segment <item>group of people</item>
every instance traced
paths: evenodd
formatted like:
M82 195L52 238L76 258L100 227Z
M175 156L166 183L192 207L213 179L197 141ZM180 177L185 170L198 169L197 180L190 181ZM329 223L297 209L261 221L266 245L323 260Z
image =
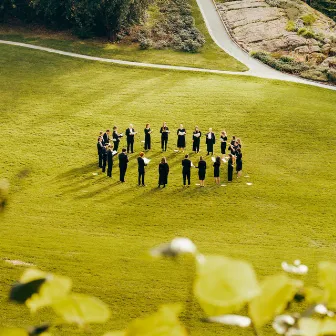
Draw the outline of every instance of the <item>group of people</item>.
M100 132L97 143L98 157L98 164L103 172L107 171L107 177L112 177L113 157L118 154L120 176L120 182L125 182L125 176L129 160L128 153L134 153L135 136L137 133L131 123L125 132L127 146L123 148L119 155L118 152L120 142L124 134L118 132L117 126L114 126L112 136L109 129L104 132ZM229 144L226 132L222 131L220 135L220 146L222 157L218 156L212 158L213 164L215 183L220 185L220 168L222 163L228 163L228 182L232 181L233 177L234 165L236 168L237 178L241 176L242 172L242 153L241 149L242 145L240 139L233 136ZM190 186L191 168L194 167L198 169L199 185L203 188L206 175L207 167L207 163L201 155L197 166L194 166L188 155L186 155L182 161L183 186ZM138 182L139 186L145 186L145 168L150 161L145 157L145 153L142 151L137 159L138 165ZM162 186L165 187L168 182L169 166L165 157L163 157L159 165L159 180L158 187ZM184 152L186 147L186 130L181 123L177 133L177 148L174 152ZM205 135L205 141L207 149L207 155L213 155L216 138L211 127ZM192 135L192 151L199 154L202 133L196 125ZM161 139L161 147L163 152L167 151L168 142L170 130L165 122L160 129ZM149 151L151 148L151 139L152 131L149 124L146 124L144 131L144 151ZM226 156L227 149L231 152Z

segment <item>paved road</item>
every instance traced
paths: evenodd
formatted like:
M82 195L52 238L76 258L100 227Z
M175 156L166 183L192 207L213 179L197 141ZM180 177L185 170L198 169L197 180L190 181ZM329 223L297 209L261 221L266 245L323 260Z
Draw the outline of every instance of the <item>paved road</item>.
M306 80L293 76L289 76L278 72L260 63L241 50L238 46L233 43L227 34L225 29L217 13L213 4L212 4L214 12L204 15L208 26L210 15L217 14L217 20L209 26L209 30L214 39L219 46L235 57L235 52L239 56L236 58L242 61L246 58L246 65L255 64L249 71L243 72L239 72L216 70L198 68L168 65L145 63L112 59L91 56L58 50L51 48L43 47L25 43L4 40L0 40L0 44L4 44L23 47L38 50L44 51L61 55L95 61L132 66L145 67L163 69L185 71L201 72L210 73L257 77L276 79L307 84L329 89L336 90L336 86L330 86ZM224 32L227 36L223 35L223 39L221 40L222 46L217 39L217 35L215 37L213 28L216 28L216 35ZM202 5L207 7L206 0L197 0L201 2L200 7L203 13L205 13ZM227 47L225 41L226 38L230 39L228 41L231 49L226 49ZM282 75L282 77L277 77L277 75Z

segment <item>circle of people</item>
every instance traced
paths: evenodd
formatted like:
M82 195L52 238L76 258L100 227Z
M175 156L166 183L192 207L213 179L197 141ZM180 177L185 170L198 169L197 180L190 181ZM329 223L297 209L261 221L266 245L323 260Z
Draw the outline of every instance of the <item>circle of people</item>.
M128 153L134 153L134 146L136 131L131 123L125 132L127 148L122 148L121 153L118 153L120 141L124 137L124 133L119 133L118 128L114 125L112 135L109 129L104 132L100 132L97 143L98 155L98 164L103 172L107 171L107 176L112 178L113 157L118 154L119 164L120 176L120 182L125 182L125 177L129 160ZM215 183L220 185L220 167L223 162L228 164L228 182L232 181L234 168L236 168L237 178L241 176L242 172L242 158L241 143L240 139L233 136L229 144L226 131L221 131L220 136L220 147L222 156L212 157L214 173ZM191 168L194 167L198 169L199 185L204 188L205 175L206 177L207 164L202 155L196 167L191 161L187 153L182 161L182 174L184 186L190 186ZM144 131L144 151L140 152L138 159L138 186L145 186L145 168L151 160L145 157L145 152L151 150L151 143L153 130L150 128L150 124L146 124ZM165 187L168 182L169 166L165 157L163 157L159 165L159 178L158 187ZM177 148L173 152L184 152L186 147L186 130L181 123L177 133ZM216 142L216 137L211 127L205 135L205 139L207 155L214 155L214 146ZM197 125L192 134L192 151L197 154L200 152L200 148L202 133ZM161 139L161 147L163 153L167 151L168 142L170 131L165 121L160 129ZM226 155L227 148L231 153Z

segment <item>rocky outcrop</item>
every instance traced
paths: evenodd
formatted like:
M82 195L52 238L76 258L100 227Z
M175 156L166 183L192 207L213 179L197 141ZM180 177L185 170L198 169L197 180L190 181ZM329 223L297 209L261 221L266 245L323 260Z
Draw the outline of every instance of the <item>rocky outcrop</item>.
M300 0L241 0L229 1L221 0L221 2L217 2L217 9L229 30L232 36L238 44L248 52L267 52L277 57L289 56L296 62L303 62L311 66L314 71L306 71L305 76L307 76L311 73L315 79L321 77L316 74L315 67L323 62L330 57L336 55L336 23L332 20L312 8Z

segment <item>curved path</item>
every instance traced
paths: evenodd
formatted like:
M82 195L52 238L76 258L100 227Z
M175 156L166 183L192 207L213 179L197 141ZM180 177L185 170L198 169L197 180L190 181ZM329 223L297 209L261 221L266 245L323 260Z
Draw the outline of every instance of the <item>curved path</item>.
M217 45L227 53L249 67L249 70L245 72L238 72L189 67L157 64L136 62L97 57L63 51L51 48L43 47L25 43L4 40L0 40L0 44L4 44L17 46L44 51L61 55L95 61L111 63L123 65L173 70L211 73L243 76L247 76L280 80L305 84L329 89L336 90L336 86L332 86L311 81L298 77L282 73L273 69L251 57L238 46L231 38L227 31L225 26L216 10L214 3L210 0L197 0L199 6L210 34Z

